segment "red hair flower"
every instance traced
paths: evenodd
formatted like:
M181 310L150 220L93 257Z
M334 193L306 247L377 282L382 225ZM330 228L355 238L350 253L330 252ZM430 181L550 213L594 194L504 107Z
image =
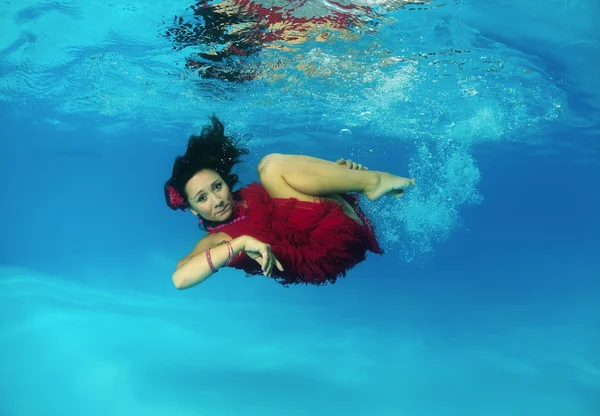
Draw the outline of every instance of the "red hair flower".
M171 186L168 186L167 189L170 200L172 207L176 209L182 207L184 204L184 200L183 198L176 189Z

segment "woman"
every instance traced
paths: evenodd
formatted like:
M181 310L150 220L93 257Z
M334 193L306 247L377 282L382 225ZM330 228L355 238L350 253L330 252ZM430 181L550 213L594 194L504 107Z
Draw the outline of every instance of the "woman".
M264 157L258 165L259 183L253 183L233 193L232 189L238 182L238 176L231 173L232 169L248 151L224 134L224 125L213 115L210 125L205 126L200 135L190 137L185 155L176 157L171 178L165 183L164 188L167 205L174 210L188 210L199 219L199 223L207 232L190 253L179 261L172 277L174 285L179 289L186 289L202 282L223 267L228 266L244 270L249 275L263 274L285 285L301 283L319 285L334 281L364 259L367 251L383 254L375 237L373 227L358 205L358 197L346 193L364 194L371 202L384 195L400 197L406 189L414 185L414 180L380 172L370 171L351 161L340 160L336 163L306 156L274 154Z

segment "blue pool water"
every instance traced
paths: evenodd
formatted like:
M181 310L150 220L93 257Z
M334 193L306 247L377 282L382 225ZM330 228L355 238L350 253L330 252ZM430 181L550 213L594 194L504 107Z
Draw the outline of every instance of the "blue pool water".
M278 40L251 54L215 63L220 71L243 68L260 74L245 82L202 77L183 64L194 54L219 47L201 42L179 48L166 34L177 16L192 22L191 1L50 2L23 0L0 4L0 184L2 188L0 271L0 416L69 415L328 415L595 416L600 414L600 171L600 3L591 0L532 2L459 0L398 7L399 2L305 1L281 2L290 16L354 15L362 23L344 32L316 25L304 42ZM175 156L183 152L188 135L197 132L213 112L224 121L228 132L247 139L252 152L238 171L245 184L256 179L254 165L268 152L301 153L333 160L348 156L372 168L416 177L418 186L400 201L382 200L365 207L377 227L385 256L371 256L333 286L284 288L267 279L224 270L187 292L174 290L170 278L175 264L201 236L191 215L167 209L161 192ZM374 12L364 13L351 5L372 5ZM260 0L255 3L277 6L275 1ZM328 30L328 39L313 39Z

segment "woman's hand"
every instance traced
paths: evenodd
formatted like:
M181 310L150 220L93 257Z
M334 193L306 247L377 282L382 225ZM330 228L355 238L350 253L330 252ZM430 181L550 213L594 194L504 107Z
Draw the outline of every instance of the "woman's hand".
M271 278L273 268L274 264L280 271L284 270L281 264L272 253L271 246L260 241L250 236L244 236L244 250L248 256L260 264L264 275Z
M340 158L336 163L340 164L341 165L346 165L347 168L353 170L368 170L368 168L349 159Z

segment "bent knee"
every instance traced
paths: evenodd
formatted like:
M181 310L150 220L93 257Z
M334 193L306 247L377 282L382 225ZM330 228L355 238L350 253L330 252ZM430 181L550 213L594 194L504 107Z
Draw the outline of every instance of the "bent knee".
M266 174L271 174L275 172L283 163L284 155L279 153L271 153L262 158L258 165L257 169L259 177L261 177Z

